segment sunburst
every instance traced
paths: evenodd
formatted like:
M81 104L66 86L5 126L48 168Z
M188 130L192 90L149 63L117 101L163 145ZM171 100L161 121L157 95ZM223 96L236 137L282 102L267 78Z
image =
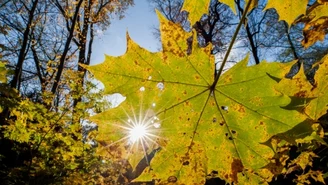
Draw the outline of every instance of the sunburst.
M141 108L138 116L133 110L133 108L131 112L134 115L131 115L127 114L128 120L124 121L124 126L120 127L124 129L125 135L126 133L127 142L133 149L133 147L140 148L140 144L145 152L152 144L157 145L156 141L159 137L159 133L161 125L159 118L157 117L152 109L149 109L143 113Z
M150 166L150 161L154 156L155 153L162 149L165 149L167 140L161 136L163 132L162 122L163 124L164 120L157 115L163 112L155 112L162 109L158 106L156 101L147 101L147 103L143 102L143 94L141 94L141 97L139 100L139 104L134 104L126 105L121 107L122 112L119 115L112 123L108 123L117 128L113 130L115 136L121 136L113 141L113 140L105 147L110 148L111 146L115 146L119 147L113 150L109 150L109 152L113 152L113 155L118 155L123 158L128 160L130 164L134 167L141 161L143 160ZM141 88L140 88L141 93L146 90Z

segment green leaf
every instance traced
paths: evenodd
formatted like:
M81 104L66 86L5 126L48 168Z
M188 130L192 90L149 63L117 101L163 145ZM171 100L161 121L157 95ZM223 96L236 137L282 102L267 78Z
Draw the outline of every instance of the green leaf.
M261 144L276 134L288 131L299 123L305 121L307 117L296 110L280 108L288 105L292 102L291 98L278 91L275 87L278 83L277 79L282 79L294 63L272 63L264 62L255 66L247 66L248 58L246 58L221 76L217 84L213 86L214 80L214 57L210 54L211 46L200 49L195 41L192 46L192 54L188 56L187 51L190 47L186 40L190 37L190 33L186 33L176 24L169 22L159 14L163 51L156 53L151 53L140 47L128 37L127 41L128 45L126 54L119 57L106 56L105 62L88 68L96 77L104 83L106 93L122 93L127 99L118 107L92 117L91 120L99 124L98 140L105 142L104 146L110 151L115 151L115 148L109 149L119 143L124 146L119 155L135 160L133 153L138 152L127 143L128 138L127 127L129 127L129 120L133 120L134 124L147 122L149 126L149 140L139 143L139 146L145 146L144 152L148 152L158 147L162 148L151 161L151 170L145 170L143 175L137 180L152 179L157 179L164 182L170 177L177 177L179 182L190 184L204 184L206 175L213 170L218 171L218 176L228 182L233 182L257 184L269 180L273 175L270 171L262 168L269 163L274 153L268 146ZM160 128L155 127L151 123L155 116L159 118ZM125 148L127 154L122 154ZM252 181L248 182L251 176Z

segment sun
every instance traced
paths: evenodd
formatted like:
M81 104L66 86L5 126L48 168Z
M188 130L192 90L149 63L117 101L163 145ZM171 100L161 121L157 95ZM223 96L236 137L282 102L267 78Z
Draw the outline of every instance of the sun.
M152 157L149 155L166 147L166 140L163 136L163 130L162 125L163 121L160 117L161 112L155 112L159 110L155 101L143 103L141 99L139 104L135 105L130 104L123 107L121 107L122 113L115 121L116 122L108 123L113 125L113 132L119 136L115 140L111 141L108 147L113 146L119 146L121 154L124 158L129 159L129 163L133 166L137 165L141 159L145 159L145 160L148 165Z
M150 149L158 148L159 146L158 142L157 142L160 138L159 134L161 129L161 120L157 117L155 111L154 113L153 107L154 109L156 104L152 103L149 109L143 110L139 106L140 110L135 112L133 107L131 106L129 111L124 110L126 115L126 119L121 119L121 124L115 125L122 129L121 131L123 134L125 136L118 141L124 141L125 145L129 147L129 153L134 153L141 150L145 153L147 153L147 150ZM121 130L117 130L118 132Z
M148 130L144 124L138 124L129 129L129 141L133 143L134 143L139 140L144 140L145 137L148 133L149 135Z
M139 115L128 116L129 118L125 123L126 126L123 127L125 131L128 143L131 145L135 145L136 143L137 147L140 143L143 147L149 147L151 143L156 143L155 140L159 137L158 134L160 126L160 121L158 117L154 115L153 111L150 109L143 114L140 111Z

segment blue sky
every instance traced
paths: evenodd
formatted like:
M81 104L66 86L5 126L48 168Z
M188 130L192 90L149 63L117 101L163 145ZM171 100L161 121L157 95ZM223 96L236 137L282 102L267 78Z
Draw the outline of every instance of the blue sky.
M142 47L150 51L158 51L160 44L158 39L156 39L153 33L155 27L158 27L159 23L157 17L153 8L152 8L147 0L135 0L135 5L131 7L125 12L125 16L122 20L114 19L111 24L109 28L95 39L93 49L93 55L91 61L91 65L100 63L104 61L104 55L118 56L124 54L126 50L126 30L132 39Z

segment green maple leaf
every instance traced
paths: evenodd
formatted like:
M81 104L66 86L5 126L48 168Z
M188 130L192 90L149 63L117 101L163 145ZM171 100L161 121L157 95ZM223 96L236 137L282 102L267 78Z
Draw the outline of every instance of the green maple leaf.
M160 124L160 128L149 124L149 129L153 131L147 136L154 141L149 144L139 143L147 147L144 152L148 152L157 147L161 148L150 163L151 169L145 171L138 179L156 179L163 182L168 180L177 178L179 182L186 184L204 184L206 175L213 170L218 171L218 176L228 182L236 182L254 184L261 182L270 181L273 175L268 168L264 168L270 161L274 154L270 148L262 144L276 134L285 132L292 128L299 123L305 121L307 117L298 111L282 108L292 103L292 99L279 91L275 87L294 63L272 63L264 62L255 66L247 66L247 58L237 64L215 81L214 59L210 52L211 46L204 48L199 48L195 41L195 35L193 46L186 41L192 33L186 33L177 25L166 20L160 15L160 26L163 48L163 52L151 53L140 47L128 37L127 53L119 57L106 56L105 62L88 68L96 77L104 83L106 93L120 93L127 98L120 106L97 115L90 119L99 124L99 133L98 138L104 147L99 149L115 155L121 157L127 157L132 163L141 159L143 155L136 155L139 150L129 149L126 140L130 140L127 135L129 120L135 122L150 122L154 120ZM191 48L192 54L188 54Z

